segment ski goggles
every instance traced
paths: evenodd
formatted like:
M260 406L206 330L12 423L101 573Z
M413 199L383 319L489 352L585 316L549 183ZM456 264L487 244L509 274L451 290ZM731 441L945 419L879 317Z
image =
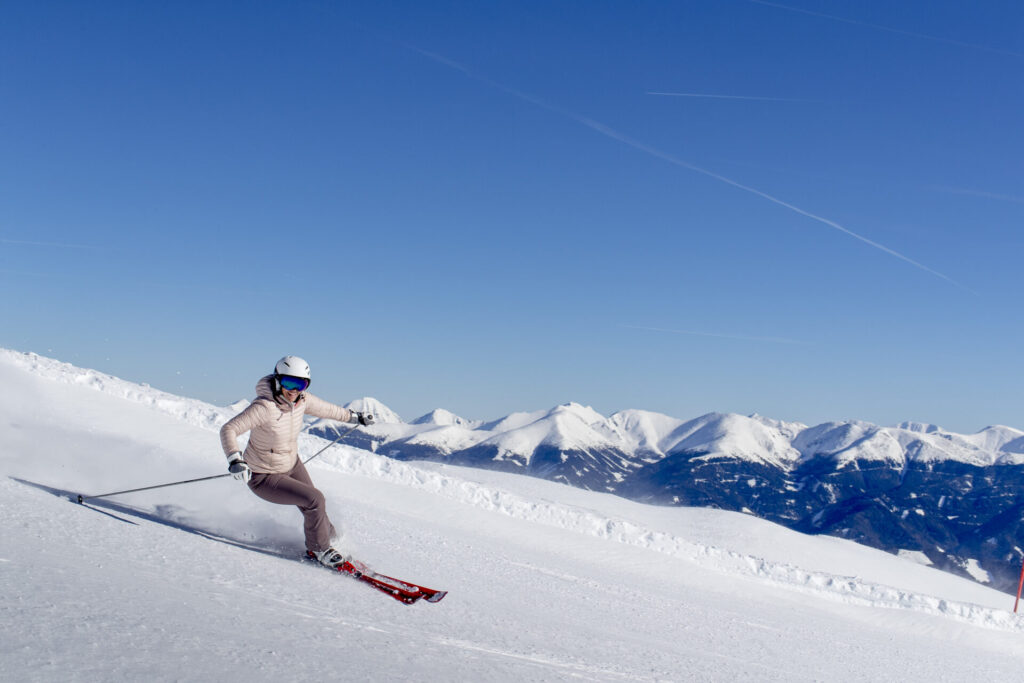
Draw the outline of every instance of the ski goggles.
M310 379L286 375L282 375L278 377L280 385L283 390L298 391L305 391L308 387L310 383Z

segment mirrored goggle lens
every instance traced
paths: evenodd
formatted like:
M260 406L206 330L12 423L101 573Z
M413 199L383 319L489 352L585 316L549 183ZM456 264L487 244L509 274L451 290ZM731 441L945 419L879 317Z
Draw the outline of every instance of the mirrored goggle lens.
M310 383L309 379L290 376L280 376L281 389L303 391L307 389Z

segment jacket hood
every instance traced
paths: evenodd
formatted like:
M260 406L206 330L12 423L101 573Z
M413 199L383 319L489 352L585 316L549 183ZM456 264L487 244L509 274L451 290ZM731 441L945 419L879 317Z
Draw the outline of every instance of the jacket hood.
M258 381L255 388L257 397L271 400L275 400L273 389L273 375L267 375Z

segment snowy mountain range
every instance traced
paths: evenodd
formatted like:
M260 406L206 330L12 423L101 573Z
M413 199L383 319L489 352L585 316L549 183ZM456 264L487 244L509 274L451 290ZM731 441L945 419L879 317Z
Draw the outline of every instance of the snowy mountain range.
M352 437L352 444L398 460L423 460L524 474L650 503L707 507L746 512L804 532L837 535L891 552L912 552L938 567L1010 590L1015 588L1021 553L1018 540L1024 508L1024 431L995 425L971 435L955 434L934 425L907 422L890 428L857 421L831 422L813 426L769 419L764 416L711 413L688 421L644 410L624 410L607 417L574 402L541 411L516 413L488 422L467 420L440 409L407 423L379 401L363 398L349 406L377 414L380 423ZM335 425L313 424L312 431L326 437L338 433Z
M774 420L758 415L711 413L687 421L654 412L628 409L606 417L586 406L571 402L548 410L514 413L493 421L468 420L440 408L407 423L383 403L370 397L347 403L351 409L372 412L378 423L367 431L376 445L403 446L410 444L448 456L466 448L491 446L500 460L527 472L534 468L537 452L547 445L565 452L615 451L628 461L651 463L678 453L696 453L731 458L793 470L820 456L829 456L837 467L859 459L903 465L952 461L975 466L1024 465L1024 431L1004 426L990 426L973 435L955 434L934 425L906 422L890 428L857 421L831 422L811 427L801 423ZM624 469L636 468L623 462Z

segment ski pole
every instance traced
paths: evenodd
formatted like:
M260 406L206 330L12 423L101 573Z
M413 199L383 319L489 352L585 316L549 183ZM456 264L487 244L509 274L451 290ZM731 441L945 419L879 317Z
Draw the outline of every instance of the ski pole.
M329 448L336 444L353 432L361 425L357 424L344 432L332 442L304 461L303 462L304 465L308 463L317 457Z
M222 474L180 481L157 485L90 496L78 495L77 500L80 504L87 500L104 498L124 494L181 485L222 478L232 476L231 472ZM336 444L346 437L360 425L357 425L344 432L332 442L322 448L316 453L303 462L304 465L320 455L329 448Z
M230 473L223 474L181 481L152 486L89 496L78 495L78 503L82 503L86 500L96 499L109 497L117 495L168 487L227 477L233 475Z

